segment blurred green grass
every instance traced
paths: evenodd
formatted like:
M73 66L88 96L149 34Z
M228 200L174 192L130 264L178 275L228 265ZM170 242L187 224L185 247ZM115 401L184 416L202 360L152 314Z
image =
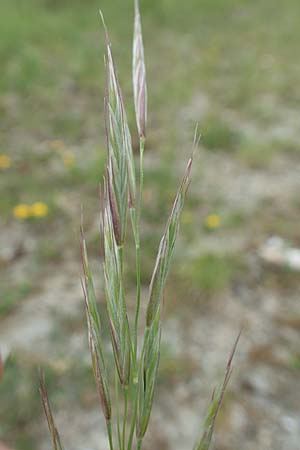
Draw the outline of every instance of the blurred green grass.
M39 143L55 139L63 139L67 147L76 146L79 169L70 181L81 183L90 179L89 170L82 176L82 164L98 151L93 144L97 140L104 145L100 111L102 102L104 80L103 61L103 35L98 15L100 5L109 23L121 81L127 100L131 93L131 27L132 6L130 1L86 1L83 5L80 1L30 0L3 1L0 22L1 35L0 50L1 69L0 78L1 100L0 154L9 154L12 159L12 169L1 175L1 187L12 193L1 197L0 210L7 217L14 203L23 200L22 196L34 196L36 190L48 200L49 186L62 180L57 170L51 170L51 179L45 179L45 168L51 165L51 151L46 147L41 157ZM293 107L300 98L299 78L300 70L297 56L299 35L297 24L300 6L298 1L290 0L285 4L276 0L246 2L239 0L219 0L215 2L190 0L179 6L173 1L144 1L140 2L143 13L146 48L153 146L163 151L179 141L181 130L173 126L175 113L190 102L197 92L205 93L209 100L210 109L204 116L196 111L194 120L199 120L203 133L203 145L209 149L235 150L243 136L243 132L227 122L225 108L233 108L240 116L255 119L261 96L272 95L281 106ZM264 166L268 160L267 152L252 151L246 143L240 155L252 166ZM134 131L132 102L126 102L131 125ZM79 147L86 142L90 143L84 151ZM69 186L69 173L62 181ZM19 166L26 162L28 168L24 171ZM285 142L280 142L280 148L286 150ZM275 109L270 105L270 114Z
M143 11L148 72L153 146L168 148L179 139L180 129L173 128L174 113L190 102L196 92L204 92L209 99L210 110L205 117L195 115L203 129L203 145L209 149L233 150L237 147L242 133L226 122L224 109L233 107L238 113L252 116L253 105L259 104L259 98L272 93L281 104L293 106L300 98L299 78L297 20L300 2L290 0L285 5L276 0L246 2L239 0L220 0L216 2L190 0L179 6L173 1L144 1L140 3ZM2 122L0 131L1 153L9 153L13 159L13 166L7 175L3 174L1 187L22 191L25 195L36 187L42 195L50 190L47 180L37 181L45 172L44 168L51 163L45 159L40 165L33 166L40 151L36 147L39 142L54 139L63 139L67 146L76 145L79 155L79 165L93 154L90 148L80 152L81 143L91 140L104 143L100 111L102 102L104 80L103 61L103 35L97 11L100 5L109 23L120 76L126 99L131 93L131 27L132 6L130 1L88 1L83 4L79 1L31 0L4 1L0 20L1 36L0 51L1 69L0 78ZM15 178L21 174L14 162L15 158L27 162L35 173L31 184L22 189ZM243 153L248 164L260 165L259 157L252 157L245 145ZM1 196L0 211L7 215L12 205L5 196ZM132 102L126 102L131 124L134 131ZM51 173L51 183L59 178L54 169ZM12 204L22 199L12 194ZM19 182L28 182L26 172ZM89 181L89 171L82 178ZM159 71L159 83L155 78ZM123 20L125 14L128 20Z

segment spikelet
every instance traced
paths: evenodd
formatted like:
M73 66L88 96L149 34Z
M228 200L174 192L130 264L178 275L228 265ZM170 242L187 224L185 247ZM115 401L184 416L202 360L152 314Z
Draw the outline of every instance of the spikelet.
M114 220L109 191L110 182L108 173L104 183L105 187L104 192L104 202L102 216L102 223L104 243L104 252L105 256L103 265L107 308L112 340L113 349L116 366L121 384L126 386L129 381L131 361L131 340L128 319L122 283L122 272L120 256L120 248L118 246L114 230Z
M146 329L144 343L143 351L139 376L139 383L138 416L136 428L136 432L138 439L143 438L147 430L150 418L154 396L155 389L157 378L160 356L161 328L160 311L158 310L155 317L150 327Z
M169 268L175 244L180 222L180 218L189 184L194 152L197 145L197 130L196 128L193 152L188 162L183 178L174 201L173 206L165 231L161 240L149 290L149 299L146 316L146 327L144 339L139 379L138 419L136 428L136 432L138 439L142 439L146 432L150 417L153 401L160 356L161 328L161 312L163 291Z
M103 355L101 336L100 338L98 334L93 316L93 315L90 309L87 291L83 284L83 288L85 300L86 313L88 328L88 338L91 355L93 371L97 387L100 402L103 413L106 420L109 421L111 418L111 403L107 378Z
M40 373L40 392L42 400L44 410L48 425L49 430L52 438L52 444L53 450L64 450L64 448L61 442L59 434L55 424L50 404L45 383L45 381L43 373Z
M138 131L141 138L145 138L146 134L147 116L147 95L146 74L142 33L141 19L139 9L139 5L138 0L135 0L135 12L134 27L133 50L133 86L136 120Z
M105 59L107 79L106 92L104 103L106 132L109 164L107 169L111 172L112 186L116 202L116 208L120 224L120 237L118 243L120 246L124 241L126 228L128 209L128 205L133 206L135 202L136 190L135 171L131 137L128 124L120 87L114 63L109 35L104 20L102 13L100 12L106 36L106 52Z
M222 385L218 389L213 392L212 398L206 417L204 421L202 433L199 443L194 446L194 450L209 450L216 420L218 414L223 401L224 395L232 373L232 363L241 334L241 330L235 342L229 358L227 364L225 373Z
M81 254L84 276L82 281L82 285L84 296L88 330L88 338L91 355L93 371L98 391L99 398L103 413L107 421L109 421L111 417L111 403L108 382L105 362L104 357L101 328L101 323L97 307L96 300L95 291L88 259L86 244L83 231L83 227L81 225Z
M148 327L150 326L160 305L163 293L165 282L167 277L174 248L179 227L181 214L184 204L185 197L190 183L190 174L193 161L193 157L196 145L195 145L191 156L188 162L184 176L174 201L170 217L169 217L166 228L160 243L155 265L151 280L149 291L149 298L146 317L146 323Z

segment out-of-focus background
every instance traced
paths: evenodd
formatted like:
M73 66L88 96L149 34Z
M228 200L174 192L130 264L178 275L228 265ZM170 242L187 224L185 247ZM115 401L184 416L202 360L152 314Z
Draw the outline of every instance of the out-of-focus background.
M158 244L183 169L190 152L195 123L199 121L202 138L193 173L193 180L182 221L181 232L166 292L165 326L157 395L145 450L191 450L214 386L220 381L231 348L241 326L244 330L235 362L235 369L217 426L214 448L220 450L299 450L300 434L300 196L300 58L300 0L184 0L141 0L149 93L149 122L145 164L145 183L142 239L144 302ZM0 347L5 363L0 390L0 442L16 450L51 449L37 389L37 366L44 366L55 412L67 449L107 449L103 424L90 367L81 290L78 239L81 203L84 205L85 228L100 302L104 301L101 274L98 185L102 178L106 155L103 122L104 69L103 65L104 37L97 9L102 8L108 24L136 150L137 140L132 100L131 61L133 2L129 0L2 0L0 19L0 190L0 260L1 276L0 309ZM126 263L128 302L133 306L134 254L128 249Z

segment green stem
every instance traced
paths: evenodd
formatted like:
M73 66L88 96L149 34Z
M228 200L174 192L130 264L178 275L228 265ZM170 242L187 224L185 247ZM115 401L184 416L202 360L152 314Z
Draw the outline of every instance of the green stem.
M143 157L145 142L144 138L140 137L140 154L139 191L137 211L133 209L131 212L131 216L136 252L136 304L134 324L134 340L133 344L134 346L133 353L134 357L133 380L133 389L134 405L127 448L127 450L132 450L133 437L136 424L138 401L138 349L138 325L140 312L141 292L141 267L140 244L140 226L142 205L143 183L144 178L143 165Z
M131 423L127 448L127 450L132 450L132 446L133 442L134 432L136 424L137 413L138 403L138 375L135 370L133 377L133 388L134 402L134 406Z
M135 358L137 361L138 334L138 329L139 315L140 309L141 287L141 273L140 252L140 241L138 238L138 242L136 244L136 274L137 280L136 301L136 309L135 313L134 330L134 352Z
M121 450L121 439L120 424L120 420L119 401L119 382L117 370L115 370L115 392L116 408L116 412L117 428L117 432L119 449Z
M143 438L139 438L138 441L137 446L137 450L141 450L142 446L142 444Z
M128 386L122 386L123 402L124 409L123 414L123 421L122 432L121 434L120 420L119 397L120 395L116 396L117 408L117 430L118 436L119 450L126 450L126 431L128 408ZM123 254L123 245L118 247L119 256L120 264L120 286L122 294L123 321L125 321L123 333L125 334L122 337L124 340L128 338L129 342L130 350L131 355L133 353L131 336L130 329L127 317L127 310L125 300L125 296L123 286L123 263L124 259ZM117 393L119 394L119 379L116 380Z
M120 263L120 267L121 279L123 276L123 245L119 245L118 247L119 259Z
M140 361L139 372L137 364L135 370L133 379L134 383L134 408L132 418L130 431L128 443L127 450L132 450L132 446L135 427L136 427L136 423L138 408L138 401L139 378L140 377L142 376L141 372L143 359L144 358L145 348L148 337L149 332L149 328L147 327L146 326L144 337L143 345L140 357ZM138 439L142 441L142 437Z
M136 279L137 287L136 302L136 306L134 326L134 349L135 359L137 360L138 334L138 325L140 309L141 291L141 268L140 245L140 229L141 213L142 205L143 183L144 179L143 164L143 159L145 140L142 136L140 139L140 169L139 192L138 203L136 219L136 230L135 234L136 256Z
M125 450L126 432L127 417L128 405L128 388L126 387L123 388L124 407L123 423L122 438L122 450Z
M106 422L108 436L109 442L110 450L114 450L113 444L112 431L111 422L112 421L108 420Z
M125 322L125 326L123 329L124 333L122 337L124 341L127 337L128 339L130 349L130 353L134 356L134 352L132 340L131 332L127 316L127 309L125 300L125 296L123 284L123 267L124 269L123 245L119 246L118 247L119 258L120 264L120 287L122 294L122 307L123 319ZM129 336L126 336L126 332L127 334Z

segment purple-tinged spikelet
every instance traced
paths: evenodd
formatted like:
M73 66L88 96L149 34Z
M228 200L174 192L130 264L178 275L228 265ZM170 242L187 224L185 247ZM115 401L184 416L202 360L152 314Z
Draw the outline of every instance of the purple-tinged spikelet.
M133 84L134 100L137 126L140 137L145 138L147 121L147 94L146 75L143 40L142 35L141 18L140 16L138 0L135 0L135 14L134 27L133 50Z

